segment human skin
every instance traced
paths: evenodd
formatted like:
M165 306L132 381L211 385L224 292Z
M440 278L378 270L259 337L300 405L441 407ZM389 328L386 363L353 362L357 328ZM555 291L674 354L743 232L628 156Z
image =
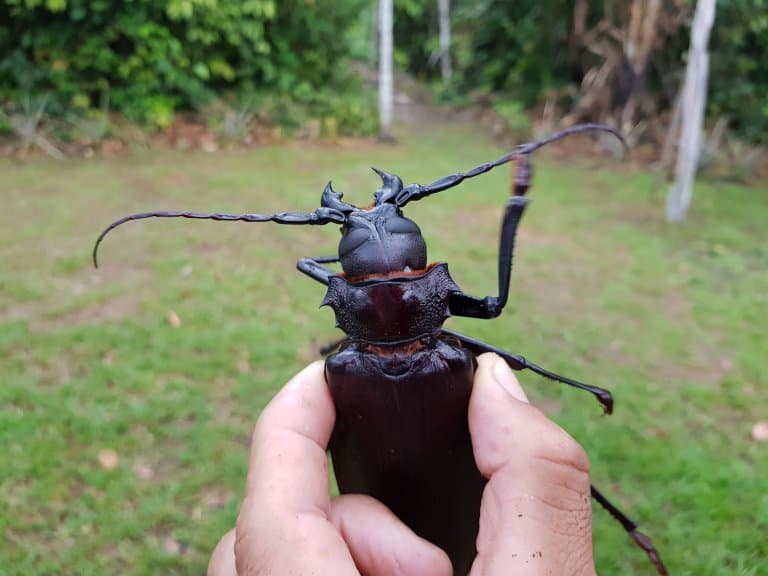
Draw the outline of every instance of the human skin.
M327 449L335 419L333 403L324 378L323 362L315 362L293 378L264 409L254 430L245 496L235 528L223 537L214 551L208 569L208 576L324 575L405 576L451 576L453 570L445 552L413 533L381 503L367 496L351 495L330 498ZM482 499L476 558L470 576L594 576L590 492L589 463L583 448L531 404L505 361L490 353L479 357L468 415L476 466L488 480Z

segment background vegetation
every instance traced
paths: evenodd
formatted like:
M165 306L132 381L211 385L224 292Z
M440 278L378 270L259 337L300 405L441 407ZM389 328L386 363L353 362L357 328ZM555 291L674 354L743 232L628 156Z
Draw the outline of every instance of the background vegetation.
M0 102L7 112L33 114L42 108L49 117L87 117L107 106L133 121L155 128L168 128L176 111L205 111L212 101L220 101L257 117L295 129L311 119L321 119L332 133L374 133L373 99L363 91L360 79L349 67L350 59L372 62L375 2L366 0L148 0L8 0L0 5ZM443 92L449 98L463 100L478 94L492 94L496 101L517 101L524 110L548 99L576 119L625 121L617 111L635 96L629 129L646 118L657 118L672 108L682 76L688 43L692 2L677 0L662 2L648 24L655 34L632 38L632 23L648 17L649 5L638 0L522 0L453 0L452 5L454 80ZM765 144L768 130L768 70L762 63L768 59L768 4L763 0L720 0L712 40L709 111L713 119L726 116L732 129L746 141ZM437 78L437 3L433 0L403 0L396 2L395 30L398 61L407 71L425 80Z
M83 114L109 101L109 106L131 120L159 128L171 126L176 110L197 110L219 97L256 112L264 110L277 121L291 124L308 108L316 115L337 117L347 131L368 125L360 103L359 80L348 72L349 36L366 1L350 0L335 3L332 10L301 0L138 0L134 2L99 0L11 0L0 5L0 97L11 105L27 98L49 95L48 112L54 115L69 112ZM342 86L351 84L353 89L341 97L337 92Z
M578 111L581 120L602 120L605 113L623 105L632 91L639 89L646 97L649 117L671 109L684 72L684 62L689 43L690 23L694 2L675 0L665 2L652 26L659 29L651 38L639 38L634 50L643 51L642 41L648 40L649 59L638 73L631 68L631 50L623 49L630 35L629 26L633 11L647 11L650 3L625 0L525 0L513 2L502 0L452 0L453 54L457 76L448 93L453 96L480 92L494 94L499 98L519 100L525 107L532 107L553 94L564 111L572 110L590 91L582 84L588 72L599 68L612 59L617 60L608 74L609 101ZM725 115L737 133L751 141L765 144L768 140L768 68L762 64L768 57L768 4L763 0L720 0L712 33L709 112L713 116ZM412 74L422 78L436 80L440 73L434 59L437 49L437 3L429 0L406 0L396 3L396 44L401 54L400 60Z

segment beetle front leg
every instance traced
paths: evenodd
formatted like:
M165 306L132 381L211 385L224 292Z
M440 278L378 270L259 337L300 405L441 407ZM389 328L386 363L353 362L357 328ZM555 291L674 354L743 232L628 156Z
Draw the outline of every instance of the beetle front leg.
M328 256L326 257L309 257L301 258L297 263L297 269L311 278L323 284L328 285L330 277L338 273L332 269L321 265L323 264L339 262L338 256Z
M522 155L517 158L517 165L512 185L513 196L508 201L502 222L498 262L498 272L499 292L498 296L489 296L481 298L458 292L452 295L450 301L450 310L453 315L485 319L495 318L500 315L507 302L512 269L514 247L517 229L529 200L524 197L529 188L532 176L532 169L528 156Z
M452 331L443 329L441 333L458 339L463 346L477 355L488 352L495 353L505 360L512 369L518 371L527 369L549 379L589 392L595 396L607 414L611 414L613 410L613 397L609 390L582 383L549 371L529 361L522 356L508 352L483 342Z
M338 256L328 256L326 257L307 257L300 259L297 263L297 269L311 278L326 285L329 285L329 278L337 273L332 269L321 265L324 264L340 262ZM322 356L326 356L338 348L338 346L347 339L344 338L322 346L319 351Z
M500 315L508 300L509 289L516 232L524 211L528 203L528 199L520 195L511 197L507 204L503 220L500 241L498 264L498 296L489 296L481 298L458 292L451 295L449 306L452 315L485 319L495 318Z

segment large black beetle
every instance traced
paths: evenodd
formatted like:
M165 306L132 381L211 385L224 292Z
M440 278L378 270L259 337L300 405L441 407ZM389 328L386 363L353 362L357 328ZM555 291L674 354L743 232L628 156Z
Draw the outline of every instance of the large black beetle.
M515 370L528 369L543 376L593 393L609 414L614 404L610 392L552 373L521 357L441 327L449 315L488 319L498 317L507 303L516 231L529 200L525 197L532 176L528 156L540 147L573 133L597 130L621 136L607 126L588 124L575 126L538 141L516 147L511 153L462 173L446 176L428 185L412 184L404 187L400 177L376 169L382 181L371 207L360 208L342 201L342 195L326 184L319 207L312 213L234 214L162 211L133 214L111 224L99 236L92 252L95 266L99 244L112 229L128 221L147 218L186 218L305 225L340 224L342 236L336 256L300 259L297 269L329 288L322 304L334 308L337 324L348 337L327 348L326 377L336 408L337 422L329 445L340 492L369 494L383 502L414 531L447 551L457 574L467 573L475 556L481 494L486 482L475 465L466 417L478 353L496 352ZM518 162L512 192L503 215L498 262L498 296L476 297L463 293L449 275L447 263L428 265L426 244L416 223L402 215L404 205L450 188L511 161ZM592 495L647 553L660 575L667 572L655 548L634 522L614 506L593 485ZM325 266L340 262L342 273Z

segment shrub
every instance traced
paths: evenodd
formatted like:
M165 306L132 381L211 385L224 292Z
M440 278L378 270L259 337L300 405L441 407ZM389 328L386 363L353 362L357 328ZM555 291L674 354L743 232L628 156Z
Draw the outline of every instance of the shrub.
M0 4L0 100L17 101L27 92L45 92L55 95L56 105L63 110L92 109L108 94L111 108L132 120L158 128L165 128L173 121L175 110L200 108L223 92L255 89L307 103L318 90L326 90L336 84L350 40L344 32L358 19L363 0L334 1L333 9L312 0L139 0L7 0Z

